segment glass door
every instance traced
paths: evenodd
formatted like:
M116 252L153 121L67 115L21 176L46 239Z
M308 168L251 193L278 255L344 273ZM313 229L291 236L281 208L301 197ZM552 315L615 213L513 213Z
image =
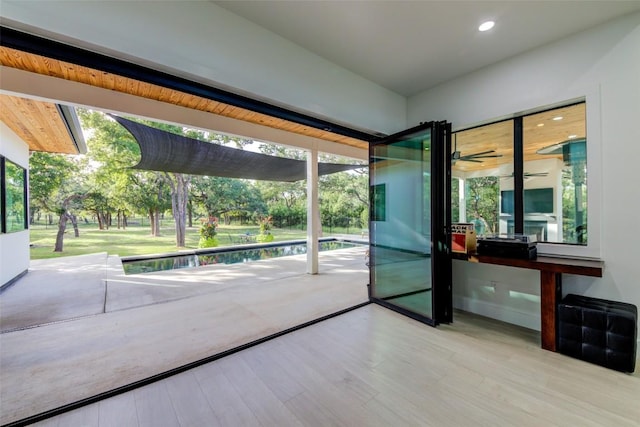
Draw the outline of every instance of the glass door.
M451 321L451 263L448 227L450 223L450 124L443 122L430 122L370 144L370 296L372 301L432 325Z

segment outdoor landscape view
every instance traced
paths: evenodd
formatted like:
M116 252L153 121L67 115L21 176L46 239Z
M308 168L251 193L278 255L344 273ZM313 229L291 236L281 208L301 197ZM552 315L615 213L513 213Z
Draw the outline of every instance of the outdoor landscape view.
M172 252L182 249L298 239L306 237L306 181L288 182L260 181L218 177L213 170L210 177L133 169L140 159L140 150L133 136L114 120L101 112L78 109L78 115L84 131L88 149L87 154L72 156L33 151L30 158L30 213L31 259L37 259L100 252L123 256ZM325 233L361 234L368 226L368 168L364 165L361 169L321 176L319 184L321 222ZM192 138L239 149L258 151L270 155L305 160L305 152L297 150L160 123L140 121L150 126ZM353 160L321 154L320 161L336 163L357 163Z

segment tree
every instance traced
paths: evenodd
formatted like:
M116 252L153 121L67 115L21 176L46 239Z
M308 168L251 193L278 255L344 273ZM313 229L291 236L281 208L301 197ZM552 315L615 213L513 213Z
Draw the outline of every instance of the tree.
M142 211L149 215L153 236L159 236L158 215L166 206L164 199L165 190L169 188L172 211L176 227L176 243L178 247L185 247L186 223L186 216L189 204L189 188L192 177L184 174L168 172L151 172L141 173L130 168L140 159L140 150L133 136L123 127L103 114L95 111L82 110L79 114L85 129L92 129L92 136L87 142L93 166L93 207L100 207L103 213L97 217L106 217L110 223L110 212L118 212L119 224L126 225L126 214L127 210ZM219 144L233 144L241 148L252 141L190 129L175 125L138 120L142 123L172 133ZM139 191L132 192L132 186Z
M67 157L63 155L43 152L32 152L29 161L29 169L30 223L33 223L35 214L39 209L53 211L50 207L51 203L50 199L51 195L55 194L75 169L75 164Z
M135 209L148 216L150 222L151 236L157 237L160 236L160 214L171 207L170 201L171 199L169 188L163 175L158 172L137 171L129 175L129 190L125 198L129 206L135 206Z
M497 233L499 224L498 211L499 178L494 176L486 176L488 177L470 178L465 181L466 186L467 202L466 206L468 222L472 220L482 224L486 224L486 230L476 230L478 234L486 234Z
M259 189L254 185L246 180L221 177L199 176L193 178L191 190L191 198L198 204L203 207L208 217L219 217L223 218L225 224L230 224L231 217L250 218L255 218L259 215L265 214L267 210Z
M71 194L63 198L59 204L61 206L56 210L59 216L58 229L54 248L54 252L63 252L63 244L67 221L71 220L75 231L75 237L79 237L79 234L76 217L72 212L73 205L82 201L87 196L76 193L75 194Z
M255 184L262 194L263 199L267 206L268 213L272 218L274 227L294 226L305 222L306 216L306 185L305 181L290 182L280 182L260 181Z
M129 183L131 175L136 172L130 167L137 163L140 157L140 151L136 142L130 133L116 122L101 112L82 109L78 109L78 114L84 129L91 133L87 140L88 152L85 167L90 173L87 182L90 189L91 196L88 201L90 209L97 219L99 228L103 230L110 228L112 215L116 212L118 219L118 227L126 226L126 216L128 211L136 210L137 206L131 204Z
M40 152L33 152L30 158L30 191L32 203L51 212L55 212L59 215L58 228L54 250L56 252L62 252L67 221L71 221L74 227L75 237L79 236L76 217L72 210L80 207L79 203L87 197L86 193L79 183L78 169L76 163L69 157L63 155Z
M366 227L366 223L362 223L362 218L367 216L362 213L368 212L369 200L369 191L368 172L365 165L362 169L342 172L328 175L321 177L319 185L321 202L320 206L322 223L326 225L342 227ZM329 160L338 163L335 159Z
M179 173L171 173L165 172L164 175L166 181L169 185L171 190L171 200L173 216L175 221L176 235L176 247L186 247L186 220L188 196L189 192L189 187L191 176Z

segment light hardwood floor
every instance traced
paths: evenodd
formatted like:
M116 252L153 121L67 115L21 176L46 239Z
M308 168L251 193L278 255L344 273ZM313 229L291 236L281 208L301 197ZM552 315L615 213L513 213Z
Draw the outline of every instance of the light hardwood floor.
M121 395L39 422L37 426L334 426L638 426L640 418L640 376L621 373L540 349L539 333L457 311L454 324L432 328L376 305L368 305L183 373Z

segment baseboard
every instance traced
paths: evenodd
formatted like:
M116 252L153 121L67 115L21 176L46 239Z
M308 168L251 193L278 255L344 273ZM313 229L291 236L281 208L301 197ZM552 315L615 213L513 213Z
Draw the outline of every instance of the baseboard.
M541 327L540 315L538 313L534 314L517 310L506 306L467 297L453 295L453 304L454 308L491 318L530 329L540 331Z

